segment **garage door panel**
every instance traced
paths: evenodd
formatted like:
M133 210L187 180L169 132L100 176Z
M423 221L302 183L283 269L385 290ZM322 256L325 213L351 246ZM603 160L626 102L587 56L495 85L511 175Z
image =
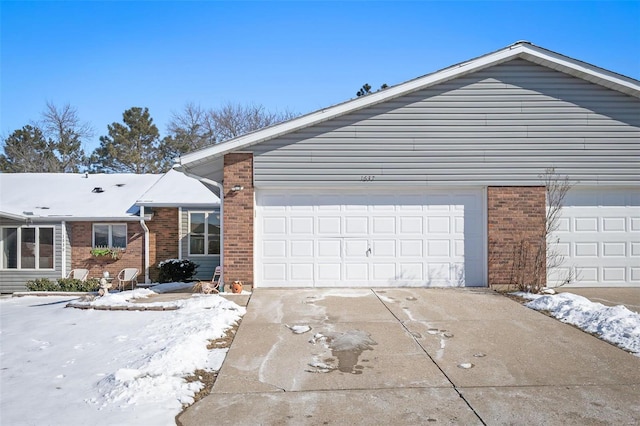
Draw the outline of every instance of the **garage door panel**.
M451 244L449 240L429 240L427 243L427 257L451 257L452 254L450 248Z
M626 218L622 217L603 217L602 222L602 232L623 232L627 231L626 222Z
M289 253L298 257L314 257L314 241L311 239L307 240L293 240L289 241L290 249Z
M321 239L317 241L318 250L318 254L317 254L319 258L333 258L340 259L342 256L342 242L337 239Z
M345 263L344 267L345 269L345 278L347 282L350 281L366 282L369 280L368 271L368 266L369 264L365 262L359 263Z
M411 257L423 257L423 247L424 243L423 240L406 240L404 239L399 241L400 247L400 258Z
M314 235L314 217L290 217L290 236L305 235Z
M318 235L341 235L341 218L338 216L321 216L317 218L318 228Z
M316 275L320 282L338 282L342 281L342 263L329 263L321 262L316 264Z
M265 217L263 220L263 228L265 234L276 235L286 235L286 219L283 217Z
M257 190L256 195L257 202L256 257L256 284L270 286L393 286L402 285L421 286L484 285L484 228L481 190L448 191L429 191L419 194L386 193L366 194L325 194L308 191L303 194L272 195L277 191ZM269 205L264 206L262 202L266 195ZM469 218L470 213L480 217Z
M437 216L435 217L427 217L427 233L437 233L448 234L451 232L450 227L450 217Z
M422 216L400 216L400 234L423 234L423 220L424 220Z
M378 257L389 257L396 258L396 240L372 240L372 255Z
M274 262L272 263L265 263L262 265L263 273L263 279L267 281L280 281L284 282L287 280L286 269L286 263L282 262L278 263Z
M345 259L349 260L355 258L366 258L368 253L369 245L369 239L345 239L344 243L345 247Z
M387 281L391 282L395 280L397 275L396 272L396 263L377 263L372 264L373 271L372 272L372 279L375 281Z
M268 240L263 242L263 252L265 257L278 257L283 258L287 256L286 247L286 240Z
M578 217L580 218L575 218L574 223L574 228L575 232L598 232L598 217Z

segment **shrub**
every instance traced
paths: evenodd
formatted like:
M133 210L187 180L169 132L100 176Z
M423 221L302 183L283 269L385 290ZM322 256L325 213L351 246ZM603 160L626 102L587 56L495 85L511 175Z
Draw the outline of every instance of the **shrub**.
M55 282L45 278L40 278L42 279L31 280L26 283L26 286L29 291L55 291L78 292L87 292L96 291L99 286L99 280L96 278L92 278L84 281L68 278L60 278Z
M158 267L160 271L159 276L159 280L161 283L170 282L187 282L194 276L198 265L191 261L186 259L168 259L159 263Z
M92 278L85 281L80 280L71 278L62 278L57 280L60 291L79 292L84 292L97 291L99 284L99 280L96 278Z
M59 291L59 286L54 282L46 278L31 280L27 281L26 286L29 291Z

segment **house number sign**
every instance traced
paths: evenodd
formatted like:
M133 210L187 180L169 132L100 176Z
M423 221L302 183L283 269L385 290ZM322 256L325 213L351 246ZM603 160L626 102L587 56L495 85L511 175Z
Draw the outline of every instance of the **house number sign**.
M375 180L375 176L371 175L362 175L360 180L362 181L360 182L370 182Z

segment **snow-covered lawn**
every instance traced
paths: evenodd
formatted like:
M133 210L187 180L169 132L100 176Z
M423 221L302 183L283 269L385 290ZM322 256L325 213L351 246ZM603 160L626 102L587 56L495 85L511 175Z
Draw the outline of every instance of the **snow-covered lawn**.
M193 396L203 385L199 382L188 383L183 379L197 369L218 370L228 349L207 350L209 340L221 337L245 313L245 309L217 295L195 295L187 299L149 304L157 306L178 306L178 310L160 311L112 311L65 308L67 303L78 298L65 296L4 298L0 302L0 424L5 425L175 425L175 418L185 403L193 402ZM144 297L155 292L146 289L110 294L98 300L100 304L127 305L130 299ZM158 293L177 286L171 285L154 288Z
M629 310L624 306L609 307L599 303L595 303L584 297L570 293L563 293L552 295L535 295L521 292L515 294L526 299L532 299L525 306L540 311L547 311L553 316L563 322L571 324L587 332L595 334L602 339L618 346L640 357L640 314Z

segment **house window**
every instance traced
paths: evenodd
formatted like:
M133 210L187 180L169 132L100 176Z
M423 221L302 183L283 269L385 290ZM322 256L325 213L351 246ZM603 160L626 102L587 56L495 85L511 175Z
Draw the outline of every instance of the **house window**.
M220 255L220 216L219 212L190 212L189 217L189 255Z
M99 247L120 248L125 249L127 244L127 224L93 224L93 247Z
M54 229L51 227L5 227L1 229L0 238L0 269L54 269Z

